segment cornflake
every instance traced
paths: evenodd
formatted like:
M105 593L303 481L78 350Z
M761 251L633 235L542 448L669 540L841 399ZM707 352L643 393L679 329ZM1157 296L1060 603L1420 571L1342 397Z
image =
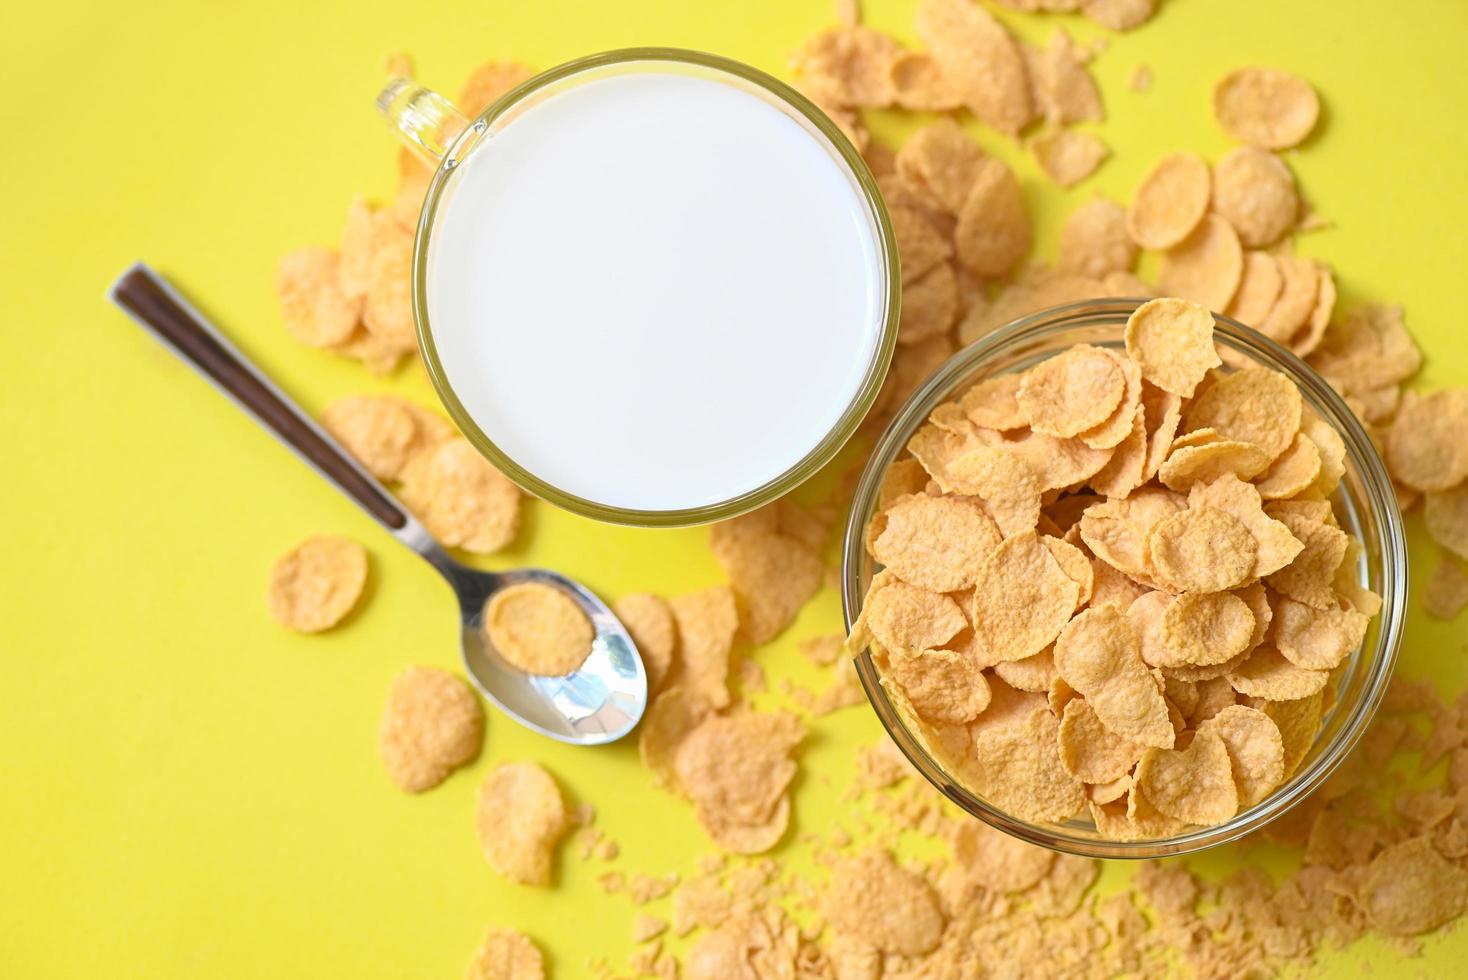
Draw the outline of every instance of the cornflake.
M401 472L400 498L441 544L478 554L492 553L510 545L519 530L522 495L517 486L489 463L465 438L455 436L410 457Z
M613 612L627 629L637 649L647 674L649 692L654 692L659 689L671 670L676 647L676 629L670 607L661 597L648 593L631 593L617 600L613 605Z
M1219 733L1215 729L1204 728L1199 730L1190 744L1182 749L1147 749L1138 765L1134 794L1140 794L1162 814L1184 822L1206 825L1221 823L1233 817L1238 812L1239 798L1233 777L1229 753Z
M921 0L916 11L916 32L966 105L979 120L1006 134L1015 135L1033 118L1034 113L1025 61L1018 44L998 21L982 7L967 0Z
M1059 251L1059 267L1063 271L1079 275L1099 278L1115 272L1130 272L1136 261L1137 247L1126 231L1126 211L1117 203L1105 198L1097 197L1077 208L1066 220L1061 229Z
M1211 178L1208 166L1197 154L1182 152L1165 157L1144 180L1135 193L1128 217L1128 230L1136 244L1149 249L1168 249L1184 241L1202 222L1208 209L1211 193Z
M1183 397L1192 397L1197 386L1210 370L1221 363L1212 342L1214 319L1205 307L1186 300L1162 298L1148 301L1137 308L1128 319L1124 337L1127 355L1137 363L1145 380L1164 391Z
M524 934L514 930L491 927L473 957L465 973L466 980L544 980L545 975L543 957L538 947Z
M1031 141L1031 148L1041 169L1060 187L1069 188L1090 176L1110 156L1110 150L1100 138L1090 133L1067 129L1038 136Z
M347 341L357 325L362 306L361 297L348 294L340 279L340 257L334 250L309 245L290 253L281 260L277 273L276 288L283 322L288 332L300 343L313 347L329 347Z
M337 536L319 535L307 539L278 559L271 571L267 594L267 605L271 615L282 625L299 632L319 632L337 625L350 613L361 596L367 577L367 554L363 547L350 539Z
M1238 236L1230 223L1218 214L1208 214L1188 237L1166 250L1157 278L1157 287L1163 293L1192 300L1211 310L1225 310L1238 290L1242 278L1243 252Z
M462 679L436 668L414 665L405 669L392 680L379 729L379 753L390 778L404 792L420 793L442 782L452 771L476 758L483 740L484 714L477 698Z
M1273 150L1287 149L1303 142L1314 128L1319 114L1318 96L1308 82L1287 72L1268 68L1251 67L1234 70L1219 81L1213 90L1213 110L1217 122L1230 136L1242 142Z
M533 762L502 762L487 775L478 792L475 819L477 836L486 859L492 868L506 880L519 884L543 886L549 884L554 847L569 827L565 806L558 785L546 771Z
M1275 154L1253 147L1240 147L1221 158L1214 168L1212 206L1235 230L1241 243L1248 248L1263 248L1274 244L1294 226L1299 210L1299 201L1293 176L1286 165Z
M491 647L511 665L531 675L562 676L579 669L591 652L594 632L591 622L577 602L559 588L538 582L524 582L512 585L493 594L486 604L483 615L484 629Z

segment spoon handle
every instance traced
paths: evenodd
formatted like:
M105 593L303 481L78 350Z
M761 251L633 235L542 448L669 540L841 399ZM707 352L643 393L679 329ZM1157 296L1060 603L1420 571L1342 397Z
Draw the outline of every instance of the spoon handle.
M436 559L446 556L425 530L380 483L370 475L280 389L258 369L168 283L144 263L137 263L124 273L111 288L110 298L219 390L277 436L302 459L370 514L394 537L437 565Z

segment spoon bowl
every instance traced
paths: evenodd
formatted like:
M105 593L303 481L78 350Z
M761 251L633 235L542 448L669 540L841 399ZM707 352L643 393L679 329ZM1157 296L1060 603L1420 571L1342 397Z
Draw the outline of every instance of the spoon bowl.
M482 572L454 563L451 572L442 568L460 601L462 657L466 671L487 698L528 727L556 740L577 744L599 744L618 740L637 724L647 700L647 679L641 660L626 629L600 598L565 576L545 569L521 569L498 573ZM575 601L592 623L594 634L591 652L579 669L564 676L530 675L507 663L490 642L483 626L483 611L491 596L509 586L528 582L541 583L558 589Z
M475 570L453 559L405 507L224 337L222 333L155 272L139 262L113 284L109 297L218 389L284 442L291 450L374 518L386 531L433 566L453 588L460 607L462 659L469 678L490 701L517 722L548 737L570 744L593 745L615 741L630 732L641 718L648 701L647 676L634 642L621 622L601 599L574 580L549 570L532 568L497 572ZM568 595L590 619L594 632L592 651L579 669L563 676L530 675L512 666L493 648L483 628L483 610L493 593L525 581L546 584Z

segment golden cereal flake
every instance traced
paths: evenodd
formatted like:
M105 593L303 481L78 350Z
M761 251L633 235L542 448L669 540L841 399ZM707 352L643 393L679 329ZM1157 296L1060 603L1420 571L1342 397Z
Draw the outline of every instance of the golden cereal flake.
M1157 277L1157 288L1161 293L1193 300L1212 310L1225 310L1236 294L1242 278L1243 266L1243 251L1237 234L1229 222L1217 214L1208 214L1189 236L1165 251Z
M1035 655L1056 639L1076 607L1082 587L1070 578L1032 530L1009 537L990 553L981 566L973 601L974 634L977 646L993 661L1022 659ZM951 634L927 646L936 646L951 638Z
M1412 376L1421 365L1422 356L1406 327L1402 307L1367 303L1350 311L1331 325L1317 350L1310 355L1309 362L1339 390L1347 394L1356 394L1386 386L1394 386Z
M898 151L895 160L897 174L923 189L943 211L955 215L959 213L984 168L987 155L979 144L962 131L956 122L945 118L923 127L912 134Z
M525 934L509 929L491 927L470 961L465 973L465 980L544 980L545 973L543 957L538 947Z
M1428 615L1440 619L1452 619L1458 616L1468 604L1468 573L1458 561L1451 556L1445 555L1439 557L1430 574L1423 592L1423 606Z
M886 528L872 543L872 555L905 581L934 592L954 592L974 585L984 559L1001 542L1000 533L994 522L977 502L964 498L916 495L895 503L887 512Z
M1102 469L1113 455L1113 448L1093 448L1084 441L1096 430L1089 430L1080 437L1065 439L1030 430L1004 443L1008 450L1018 454L1035 475L1042 490L1059 490L1083 483ZM1115 438L1118 443L1125 435L1124 431Z
M675 685L667 688L654 697L638 730L638 744L639 756L645 768L651 772L657 785L672 787L677 783L673 765L677 750L684 739L702 723L711 710L707 700L700 696Z
M1278 258L1267 252L1247 249L1244 254L1240 285L1225 313L1246 325L1258 327L1274 307L1281 293L1283 285L1283 275Z
M689 694L716 708L726 707L731 700L727 684L729 659L738 625L736 602L732 590L725 586L716 586L669 599L677 630L682 670L680 682Z
M277 560L271 570L267 593L267 605L272 617L289 629L306 633L319 632L337 625L350 613L362 594L368 571L367 553L361 545L341 536L317 535L306 539Z
M494 467L463 437L454 437L411 457L401 472L402 485L400 496L409 509L442 544L478 554L485 554L500 550L512 542L519 528L522 495L518 487Z
M1041 170L1060 187L1069 188L1090 176L1111 154L1106 142L1094 134L1076 130L1064 129L1036 136L1031 142L1031 149Z
M1264 512L1262 496L1256 487L1240 480L1234 474L1225 474L1210 482L1193 484L1189 494L1189 507L1213 507L1230 514L1244 524L1254 538L1257 546L1255 563L1250 574L1252 578L1263 578L1289 565L1304 549L1304 544L1293 535L1288 525L1274 519Z
M675 751L673 762L678 784L694 804L701 822L710 817L725 824L756 827L768 822L798 768L790 756L804 736L803 728L794 714L783 712L769 714L745 711L729 716L710 716L684 737Z
M494 650L514 667L530 674L544 676L562 676L578 670L590 654L595 633L591 622L577 601L560 588L539 582L523 582L512 585L493 594L486 604L483 615L484 630Z
M1409 487L1426 492L1446 491L1468 479L1468 388L1451 388L1439 390L1404 403L1388 433L1385 457L1394 478Z
M1125 499L1112 499L1090 505L1082 515L1079 526L1081 539L1097 557L1108 565L1137 580L1147 580L1150 561L1145 551L1148 535L1162 521L1185 510L1186 499L1164 488L1144 487Z
M1069 215L1061 229L1059 249L1059 267L1063 271L1082 276L1101 278L1111 273L1130 271L1136 263L1137 247L1127 232L1125 208L1108 198L1096 197L1079 207Z
M1158 478L1165 486L1179 492L1189 491L1196 484L1213 482L1228 476L1246 480L1251 479L1268 467L1269 459L1264 450L1250 442L1217 439L1216 429L1201 430L1209 437L1194 444L1186 444L1197 432L1179 437L1174 441L1172 451L1158 470Z
M1317 291L1314 305L1305 324L1289 338L1287 344L1293 353L1303 358L1312 354L1323 342L1332 320L1338 296L1338 292L1332 271L1324 262L1314 259L1317 281Z
M1134 410L1131 432L1115 448L1112 458L1103 468L1090 478L1090 486L1098 492L1111 497L1124 498L1146 481L1145 473L1148 451L1148 436L1145 423L1145 409L1139 404Z
M413 236L409 231L399 229L379 240L373 255L371 270L372 282L365 298L362 310L362 322L370 335L390 349L406 352L416 349L417 341L411 295Z
M1207 164L1201 157L1189 152L1179 152L1164 157L1148 175L1135 192L1127 221L1128 232L1138 245L1151 249L1169 249L1187 239L1205 218L1211 195L1211 175Z
M1081 6L1081 11L1088 19L1105 28L1117 31L1128 31L1140 26L1152 17L1158 0L1084 0Z
M967 820L953 828L951 844L955 861L969 879L994 892L1007 893L1025 892L1037 885L1050 874L1055 864L1056 852L1024 841L991 827L979 820Z
M646 671L649 691L656 691L667 677L672 667L676 648L676 629L670 607L662 597L649 593L629 593L613 603L613 612L626 628L637 649Z
M1054 665L1053 654L1048 649L1031 657L1016 661L1003 661L994 665L992 669L995 676L1017 690L1026 692L1048 694L1058 676Z
M1337 606L1321 610L1287 598L1279 600L1275 608L1273 639L1278 650L1289 661L1302 668L1314 670L1331 670L1343 662L1347 655L1359 648L1369 623L1367 616L1353 608Z
M1314 484L1322 469L1322 457L1316 444L1302 431L1296 435L1289 448L1255 479L1254 486L1263 500L1282 499L1292 497L1302 492Z
M1069 772L1088 784L1110 783L1127 775L1140 758L1144 748L1116 734L1102 723L1088 701L1083 698L1076 698L1066 703L1059 728L1058 739L1061 760Z
M1181 749L1148 749L1137 766L1135 791L1140 791L1151 805L1165 815L1186 823L1209 825L1220 823L1233 817L1239 809L1239 795L1233 779L1230 757L1226 746L1218 731L1200 728L1190 745Z
M1312 260L1290 255L1277 255L1276 259L1282 282L1277 298L1266 314L1252 323L1260 332L1282 344L1287 343L1308 323L1317 303L1320 286L1320 269Z
M549 885L554 848L569 826L561 792L554 779L535 762L500 762L488 773L478 792L475 816L476 833L486 860L500 876L513 883L540 886Z
M890 62L889 73L895 101L901 108L918 112L946 112L960 108L964 104L959 91L943 72L937 60L927 52L903 51Z
M1262 67L1247 67L1232 71L1215 85L1212 100L1215 119L1228 134L1241 142L1273 150L1287 149L1303 142L1314 128L1319 114L1319 98L1308 82L1288 72Z
M836 934L848 936L882 952L902 956L921 956L937 947L944 931L944 917L936 895L923 877L898 865L888 850L874 848L838 860L833 867L822 907L825 918Z
M1244 662L1228 675L1230 682L1238 693L1271 701L1291 701L1307 698L1322 691L1329 678L1329 672L1325 670L1312 670L1299 667L1288 660L1273 646L1261 645L1252 652Z
M1288 779L1298 768L1312 746L1321 722L1323 699L1323 693L1318 691L1310 695L1292 700L1263 700L1256 705L1276 724L1281 733L1284 749L1284 778Z
M1235 229L1242 244L1250 248L1262 248L1272 245L1285 235L1295 223L1300 208L1293 175L1281 159L1268 151L1247 146L1235 149L1223 157L1214 167L1212 207Z
M1251 443L1262 449L1271 461L1288 449L1301 427L1303 401L1299 388L1284 375L1266 367L1249 367L1219 378L1201 391L1186 413L1186 429L1213 428L1225 439Z
M346 341L356 328L362 308L361 296L347 294L340 279L340 258L335 250L307 245L288 254L280 261L276 278L276 291L283 323L288 333L299 342L311 347L329 347Z
M379 754L391 780L405 792L420 793L442 782L452 771L476 758L483 740L484 714L477 698L464 681L448 672L415 664L404 669L391 682L379 729Z
M899 344L910 345L948 332L957 318L959 307L959 295L956 277L951 263L945 262L939 264L921 278L903 288L900 325L897 339Z
M1387 848L1373 858L1359 884L1358 899L1359 905L1373 925L1384 934L1395 936L1411 936L1429 932L1461 916L1468 905L1468 872L1444 859L1429 836L1408 838Z
M1008 135L1017 135L1035 115L1025 62L1018 43L986 9L967 0L920 0L916 13L916 32L968 107L980 121Z
M903 205L890 205L888 211L900 259L902 280L906 284L913 281L954 254L953 246L928 215L914 207Z
M1052 126L1061 126L1084 121L1101 121L1105 116L1099 91L1086 66L1086 52L1079 48L1063 30L1055 30L1045 49L1023 48L1036 111Z
M896 650L891 653L889 670L892 680L902 688L913 708L920 717L937 723L958 724L970 721L987 709L990 699L989 684L975 662L965 655L948 650L931 649L915 653Z
M781 532L779 525L780 503L712 526L709 539L714 556L724 570L738 605L740 636L755 646L769 641L789 625L806 602L819 590L825 575L825 564L810 543ZM824 537L824 528L811 528L812 539ZM783 509L788 513L795 513L790 505Z
M1079 547L1070 541L1047 534L1041 536L1041 541L1054 557L1064 573L1080 586L1080 593L1077 603L1077 608L1086 605L1092 596L1094 585L1094 572L1087 554Z
M1143 469L1143 481L1150 481L1155 477L1169 453L1181 423L1182 398L1178 395L1145 382L1142 388L1141 402L1144 409L1147 438L1146 458Z
M1247 603L1237 596L1227 592L1201 593L1190 592L1178 596L1165 607L1161 619L1161 642L1183 663L1195 666L1214 666L1231 660L1248 649L1255 629L1255 619Z
M1278 593L1319 609L1330 609L1336 605L1334 578L1343 564L1349 545L1349 538L1343 531L1329 524L1291 513L1281 513L1278 518L1304 546L1298 555L1286 566L1266 577L1267 584Z
M1021 819L1035 821L1065 821L1085 808L1084 785L1066 770L1060 760L1058 744L1058 721L1042 700L1040 705L1008 722L983 726L974 733L973 746L982 792L994 805Z
M919 651L941 647L968 626L968 622L957 603L949 596L928 591L900 581L894 581L883 588L869 591L863 615L872 633L883 646L893 650Z
M471 118L484 112L492 104L515 87L530 79L535 73L533 69L517 62L488 62L472 71L462 86L455 104L462 113Z
M1060 676L1087 700L1100 722L1118 736L1141 745L1172 747L1174 734L1162 694L1141 656L1139 641L1127 617L1114 605L1085 610L1066 625L1055 643L1054 657Z
M1151 300L1137 308L1127 320L1124 339L1127 355L1140 366L1143 379L1160 389L1184 397L1192 397L1198 385L1210 370L1221 363L1213 344L1214 319L1206 308L1186 299L1160 298Z
M1000 276L1008 273L1029 251L1033 241L1033 230L1019 183L1008 166L996 158L988 157L982 161L958 215L953 237L955 251L960 262L972 273L979 276Z
M843 107L886 107L893 103L895 95L891 74L891 63L901 52L899 45L887 35L867 27L855 26L828 30L807 39L791 57L791 67L822 103Z
M381 480L396 480L417 442L417 426L404 401L390 396L357 395L339 399L328 406L323 413L321 424L343 447L375 477Z
M358 196L350 203L340 240L340 257L338 265L338 282L346 298L360 300L366 296L372 281L372 263L380 233L378 224L389 219L379 213L363 198Z
M1160 521L1147 536L1147 546L1154 570L1159 579L1179 591L1200 592L1220 592L1244 584L1251 576L1256 560L1258 547L1254 537L1243 523L1231 515L1216 508L1205 506L1186 510Z
M1032 430L1063 438L1075 436L1107 420L1121 401L1126 389L1124 376L1115 359L1103 349L1087 345L1077 345L1062 353L1044 360L1023 374L1017 395L1021 409L1027 414Z
M1264 712L1244 705L1229 704L1199 723L1198 732L1213 731L1219 735L1228 753L1239 798L1239 808L1249 808L1262 800L1284 780L1284 744L1279 728Z
M1138 638L1140 656L1148 666L1162 668L1178 668L1188 666L1181 653L1173 650L1167 645L1163 632L1163 617L1169 607L1176 602L1177 597L1164 591L1157 590L1142 593L1131 600L1129 604L1117 603Z
M1011 536L1035 529L1039 518L1041 494L1045 488L1025 455L1012 449L977 447L954 459L948 468L951 490L982 498L989 513L1002 535Z
M1002 431L1022 428L1028 425L1028 418L1019 404L1018 395L1022 374L1006 374L980 381L967 390L960 400L960 406L969 419L977 426Z

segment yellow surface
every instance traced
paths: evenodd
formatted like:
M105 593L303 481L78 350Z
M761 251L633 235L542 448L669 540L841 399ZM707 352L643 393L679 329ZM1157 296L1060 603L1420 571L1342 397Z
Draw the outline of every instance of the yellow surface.
M583 976L588 954L625 959L632 911L594 886L599 867L566 855L553 891L507 887L483 865L469 826L475 785L493 759L536 758L558 775L572 800L594 802L626 869L687 871L706 845L687 808L650 789L631 744L570 751L491 714L483 758L435 791L410 799L388 785L374 752L376 717L389 677L412 660L456 667L455 608L438 578L105 302L104 287L131 260L143 257L180 279L252 356L313 411L340 394L387 388L432 397L414 370L384 385L346 361L294 346L281 331L270 287L276 257L301 242L332 242L351 195L391 190L395 142L371 110L381 56L400 47L415 53L423 80L450 92L478 60L515 56L539 67L598 49L649 43L704 47L782 72L786 51L832 18L829 0L573 2L159 2L141 5L54 0L6 6L0 168L6 205L0 229L0 423L7 525L0 575L0 969L3 977L456 977L488 922L525 928L549 949L557 976ZM1231 67L1252 61L1296 69L1318 85L1327 105L1321 131L1291 161L1316 207L1337 227L1302 239L1301 249L1334 262L1344 298L1401 300L1430 357L1426 381L1468 383L1461 338L1468 201L1462 183L1468 79L1460 66L1468 9L1462 0L1294 0L1167 0L1154 24L1113 41L1094 67L1109 104L1104 135L1117 154L1091 183L1061 194L1021 165L1045 254L1053 254L1056 217L1098 188L1123 198L1158 154L1184 146L1215 156L1227 146L1206 112L1209 83ZM634 589L680 592L719 580L700 531L643 532L599 526L535 505L517 547L487 564L546 563L611 596ZM372 551L371 601L343 628L319 638L289 635L267 618L261 593L273 557L316 531L351 534ZM840 822L853 747L879 735L865 708L820 721L809 742L796 810L800 831ZM1404 668L1461 688L1465 624L1428 624L1415 608ZM1328 958L1326 967L1353 974L1364 954L1379 975L1441 974L1468 952L1468 933L1428 943L1428 960L1402 963L1382 944ZM814 680L794 654L796 639L839 628L837 600L827 590L760 659L772 676ZM869 2L868 22L911 40L910 1ZM1132 94L1125 82L1138 63L1153 67L1154 91ZM1054 21L1004 15L1029 37L1045 36ZM890 136L904 126L879 113L875 125ZM1016 158L992 133L983 143Z

